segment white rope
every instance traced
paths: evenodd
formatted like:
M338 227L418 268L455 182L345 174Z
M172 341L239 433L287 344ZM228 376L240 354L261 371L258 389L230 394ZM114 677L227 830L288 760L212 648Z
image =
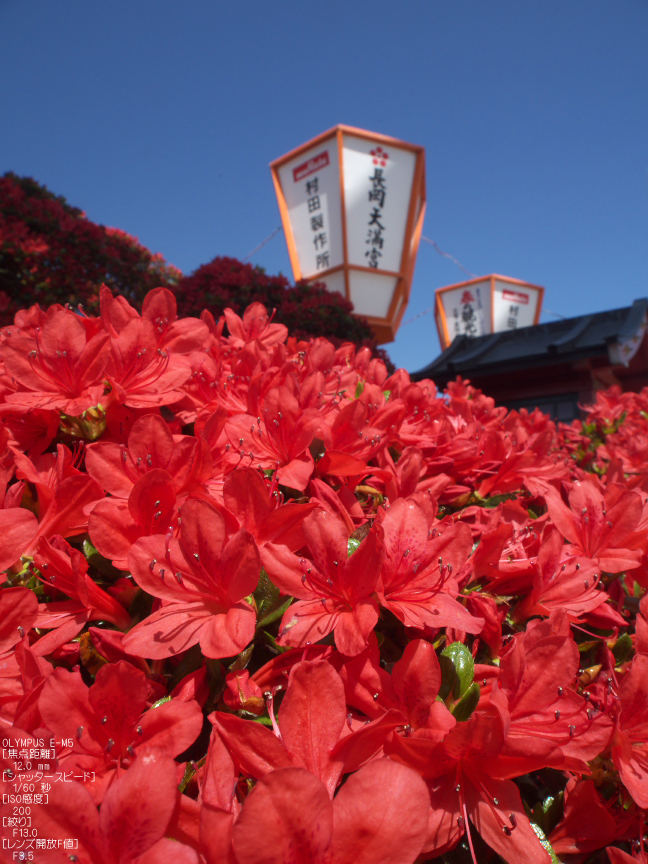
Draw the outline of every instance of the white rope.
M472 278L477 278L477 275L473 273L463 266L456 258L440 249L440 248L436 242L422 235L421 239L433 247L438 254L453 262L458 267L464 272Z
M276 236L282 229L282 225L279 225L274 231L242 259L242 264L246 262L255 254Z

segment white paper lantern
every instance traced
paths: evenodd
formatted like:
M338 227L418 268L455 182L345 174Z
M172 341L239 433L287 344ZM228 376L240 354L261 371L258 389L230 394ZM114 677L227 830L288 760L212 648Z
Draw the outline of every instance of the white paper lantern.
M539 324L544 288L510 278L493 274L488 276L441 288L436 290L436 322L442 349L447 348L456 336L464 334L473 337Z
M407 305L425 210L425 172L423 148L365 130L339 125L270 164L295 281L324 282L329 290L339 292L354 304L355 314L366 318L380 343L392 341Z

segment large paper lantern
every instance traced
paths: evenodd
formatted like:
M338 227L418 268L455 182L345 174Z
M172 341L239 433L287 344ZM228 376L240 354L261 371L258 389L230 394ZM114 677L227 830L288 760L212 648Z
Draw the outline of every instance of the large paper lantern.
M367 319L379 344L393 340L407 305L425 211L425 172L423 148L389 137L340 124L270 164L295 281L324 282L329 290L339 292L353 303L355 314Z
M494 274L477 279L437 289L436 294L436 322L442 349L447 348L456 336L464 334L473 337L539 324L544 288L507 277Z

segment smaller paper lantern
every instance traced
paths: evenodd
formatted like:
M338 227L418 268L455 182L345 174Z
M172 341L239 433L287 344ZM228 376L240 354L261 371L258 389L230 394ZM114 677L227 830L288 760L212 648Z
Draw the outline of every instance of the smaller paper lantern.
M393 341L407 305L425 211L424 148L381 135L341 124L271 163L271 168L295 281L324 282L329 290L339 292L353 303L355 314L367 319L379 343Z
M473 337L531 326L539 323L544 288L507 277L493 274L488 276L441 288L436 290L436 322L442 349L446 349L458 334Z

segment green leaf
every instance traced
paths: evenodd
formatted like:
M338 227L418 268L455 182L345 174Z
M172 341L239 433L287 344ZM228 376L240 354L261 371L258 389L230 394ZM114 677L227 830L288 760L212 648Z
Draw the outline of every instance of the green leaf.
M365 386L365 382L361 380L357 382L355 393L355 398L357 399L361 395L363 391Z
M617 640L612 649L612 652L615 658L616 664L618 666L628 661L632 658L634 652L632 639L628 633L623 633Z
M262 618L278 606L280 594L279 590L270 579L264 568L262 566L260 573L259 581L256 589L254 595L259 617Z
M360 526L353 532L348 541L348 557L357 550L362 541L367 537L370 532L370 527L369 523L365 523Z
M474 661L470 651L463 643L455 642L448 646L443 650L439 659L442 675L442 682L440 690L440 694L444 700L451 694L456 700L464 696L473 683L474 677Z
M170 701L171 701L172 697L169 695L162 698L157 701L151 706L151 710L152 710Z
M557 856L553 848L540 827L537 823L531 822L531 827L538 838L542 846L549 855L551 860L552 864L561 864L560 860Z
M294 597L288 597L285 602L261 619L257 625L257 630L261 629L269 625L283 616L284 612L286 611L293 601Z
M196 768L192 762L187 762L182 780L178 786L179 791L182 793L186 788L188 784L196 772Z
M359 547L362 541L354 537L350 537L348 541L348 556L351 556Z
M229 666L228 671L233 672L246 669L252 656L254 648L254 642L252 642L241 652L237 656Z
M480 698L480 688L477 683L473 683L466 691L459 701L452 707L451 712L458 722L463 722L468 720L476 708Z
M517 500L520 496L520 492L515 492L511 493L505 493L493 496L486 499L482 499L477 495L475 495L476 503L480 506L489 509L495 508L505 501L512 500Z
M124 576L124 573L113 566L111 562L99 553L92 543L88 539L84 539L82 546L83 552L88 562L98 570L102 575L114 580Z
M265 630L262 631L266 641L272 651L276 654L286 653L284 652L291 650L290 647L286 647L278 645L277 641L272 634Z

